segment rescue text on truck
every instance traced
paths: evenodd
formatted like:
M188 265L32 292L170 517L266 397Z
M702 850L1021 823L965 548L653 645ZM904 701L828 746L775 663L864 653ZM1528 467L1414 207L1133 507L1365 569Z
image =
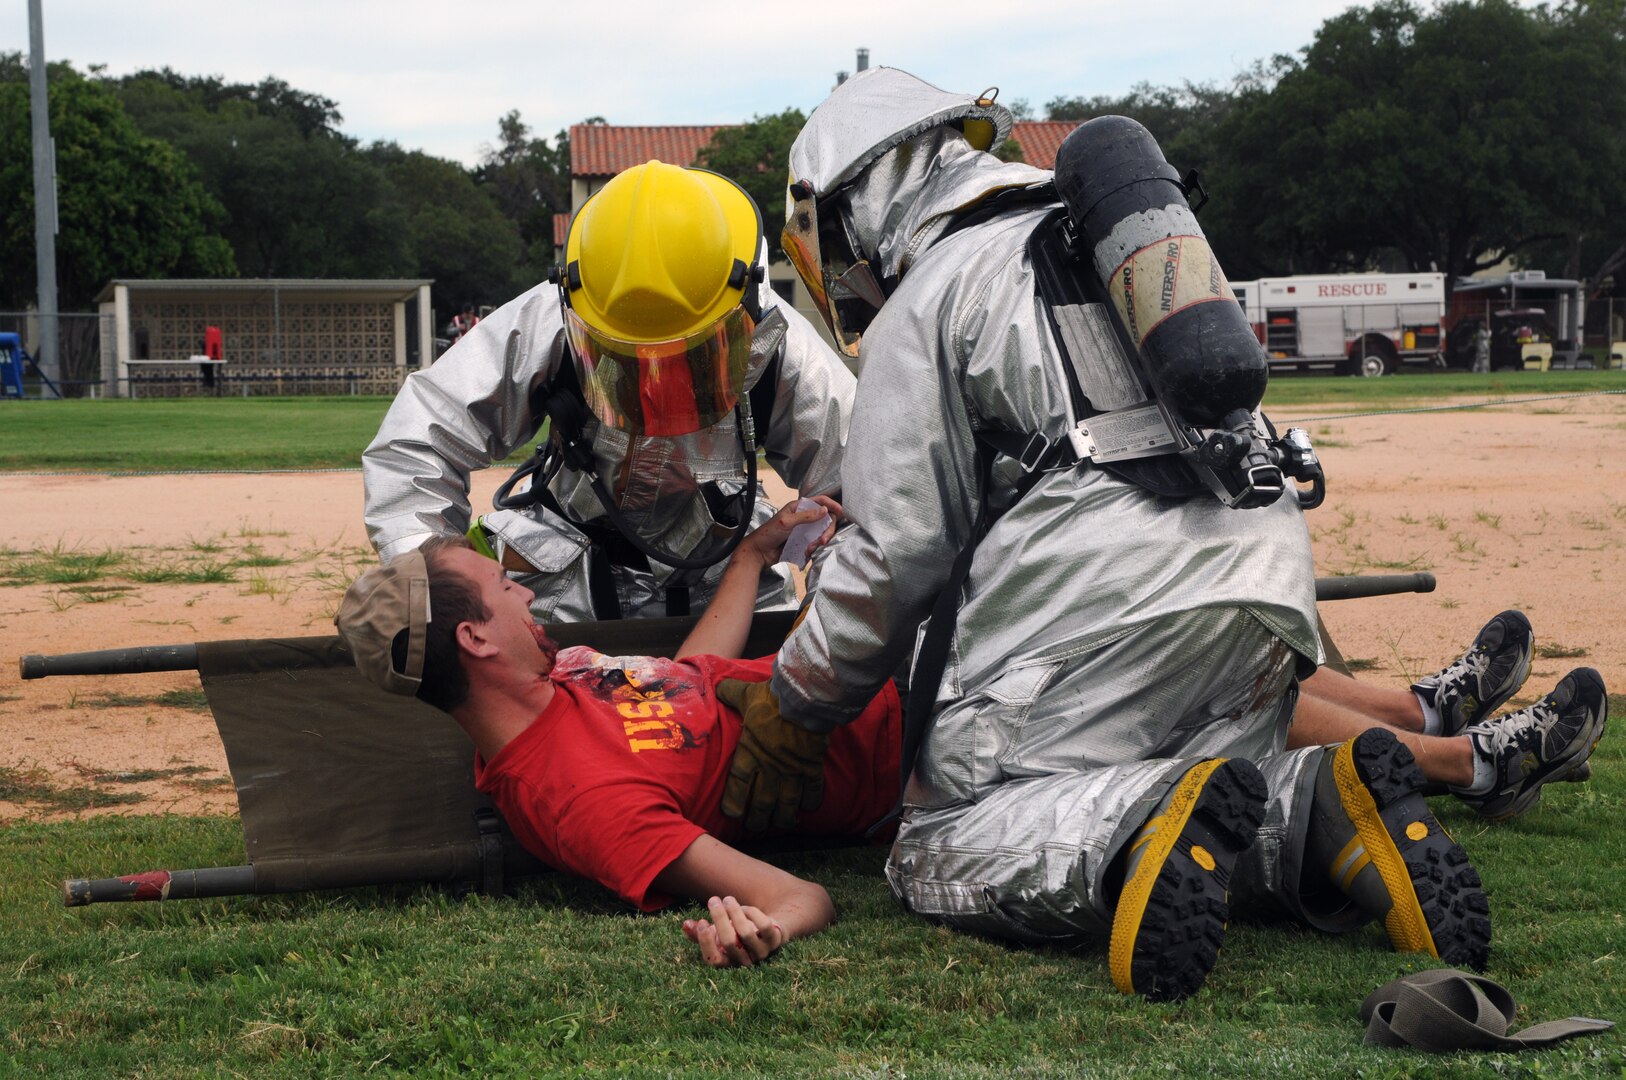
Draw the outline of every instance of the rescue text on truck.
M1445 276L1439 273L1304 275L1236 283L1232 285L1272 366L1305 369L1329 367L1346 374L1376 376L1390 373L1407 363L1439 364L1442 360L1442 324L1445 312Z

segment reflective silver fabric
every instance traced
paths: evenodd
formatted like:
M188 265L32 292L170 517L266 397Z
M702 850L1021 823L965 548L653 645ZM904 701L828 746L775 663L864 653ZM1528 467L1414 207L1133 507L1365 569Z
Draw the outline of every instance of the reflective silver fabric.
M895 278L907 270L915 254L926 247L950 222L963 205L918 197L917 193L930 190L958 191L960 173L977 176L978 200L1002 189L1029 187L1046 181L1050 174L1023 164L1010 163L991 170L986 167L990 156L973 149L955 129L940 126L886 152L852 182L842 200L861 253L872 260L885 278Z
M1253 846L1242 855L1234 869L1231 884L1231 911L1238 917L1256 920L1295 919L1324 932L1343 933L1372 920L1332 885L1326 873L1305 866L1303 862L1316 777L1326 754L1337 747L1311 747L1259 760L1269 791L1265 817Z
M1292 667L1320 659L1309 535L1292 496L1264 509L1233 512L1207 497L1171 502L1089 467L1047 475L1000 520L978 548L961 601L950 660L890 871L896 889L918 910L930 910L927 887L979 888L1021 932L969 916L956 922L1011 936L1055 937L1094 928L1101 914L1098 880L1131 805L1173 760L1220 753L1265 753L1280 746L1281 697ZM1039 306L1025 242L1049 206L1031 203L948 233L943 216L972 209L992 193L1048 175L971 151L953 134L918 141L930 150L903 163L897 132L918 132L918 107L860 91L878 82L853 80L816 109L791 153L796 175L840 178L854 161L880 162L887 179L860 178L830 198L851 200L850 220L884 225L876 249L897 253L903 278L863 338L859 392L843 468L844 502L852 524L829 549L809 614L778 655L773 683L786 715L815 730L851 720L905 657L971 530L981 495L975 431L997 429L1059 437L1074 419L1056 347ZM1251 627L1228 653L1200 636L1160 650L1145 643L1206 626L1210 615L1224 627ZM1229 703L1268 669L1276 698L1257 701L1237 726ZM1007 507L1021 472L1007 459L994 468L989 501Z
M815 112L826 110L828 115L816 122L811 120L794 144L788 157L792 180L810 184L819 197L835 191L893 147L924 132L969 119L986 121L994 126L993 147L1001 145L1012 130L1012 115L1003 107L992 103L981 105L974 96L947 92L899 69L877 66L848 78Z
M430 535L463 533L471 520L469 475L533 441L544 418L531 410L532 394L553 375L566 352L557 288L544 282L486 317L431 367L411 374L363 457L368 534L383 560L416 546ZM764 285L761 292L764 316L752 341L751 385L777 349L783 352L771 425L756 436L771 468L803 494L839 494L839 461L853 401L854 379L813 327ZM618 498L620 508L644 538L680 556L701 546L714 522L696 486L714 480L727 491L738 491L745 477L734 419L693 434L661 438L637 437L588 421L598 473ZM545 621L581 621L593 618L586 568L588 541L569 525L540 507L489 514L486 523L542 572L519 578L538 593L532 610ZM656 564L652 572L615 568L615 582L624 614L653 617L665 614L663 592L667 584L688 583L696 611L710 598L724 565L674 578L670 568ZM584 522L603 515L584 476L564 469L551 485L562 506ZM777 578L765 578L759 607L786 607L795 604L790 577L781 567ZM772 504L759 497L754 514L759 523L773 513Z
M1061 940L1109 928L1112 908L1104 882L1111 859L1186 769L1209 757L1244 757L1264 763L1279 754L1285 742L1295 658L1284 642L1250 613L1235 608L1212 608L1162 617L1096 647L1071 647L1017 665L941 708L905 799L908 805L887 870L894 890L911 910L944 919L962 928L1029 941ZM1284 872L1273 860L1252 871L1261 883Z

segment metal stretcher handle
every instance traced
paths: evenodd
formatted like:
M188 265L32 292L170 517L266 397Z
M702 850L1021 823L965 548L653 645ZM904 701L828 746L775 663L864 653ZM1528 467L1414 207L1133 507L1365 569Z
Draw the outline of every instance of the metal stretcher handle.
M1417 572L1412 574L1329 577L1316 579L1316 598L1318 602L1360 598L1411 592L1421 593L1434 592L1437 581L1432 573Z
M189 644L133 647L52 655L30 654L19 657L20 676L24 681L56 675L84 675L133 674L165 671L196 670L198 666L197 645Z
M162 870L113 878L64 880L62 884L63 906L81 906L99 902L127 902L243 895L254 893L254 866L240 866L168 871Z

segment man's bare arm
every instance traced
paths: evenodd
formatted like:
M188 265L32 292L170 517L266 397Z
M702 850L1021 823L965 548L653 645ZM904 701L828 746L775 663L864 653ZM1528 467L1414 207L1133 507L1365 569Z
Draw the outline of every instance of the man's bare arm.
M749 632L761 576L764 570L775 563L791 531L796 525L817 519L820 511L797 511L789 504L746 537L732 555L716 593L706 610L674 656L679 660L690 655L711 655L734 659L741 657ZM809 551L828 542L841 515L841 506L829 497L815 496L815 501L829 513L830 526Z
M684 933L697 944L706 963L717 967L750 966L763 960L787 941L819 932L834 920L836 911L825 889L735 849L706 834L698 838L655 878L654 885L663 892L707 901L710 918L685 921Z

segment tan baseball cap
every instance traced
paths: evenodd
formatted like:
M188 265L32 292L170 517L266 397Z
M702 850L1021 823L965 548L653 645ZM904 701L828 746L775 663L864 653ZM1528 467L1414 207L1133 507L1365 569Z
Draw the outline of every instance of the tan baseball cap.
M430 609L430 596L427 566L421 551L411 550L380 566L369 569L356 579L347 590L334 621L362 674L380 688L392 693L415 695L422 680ZM404 670L397 670L392 659L393 640L404 630L409 631Z

